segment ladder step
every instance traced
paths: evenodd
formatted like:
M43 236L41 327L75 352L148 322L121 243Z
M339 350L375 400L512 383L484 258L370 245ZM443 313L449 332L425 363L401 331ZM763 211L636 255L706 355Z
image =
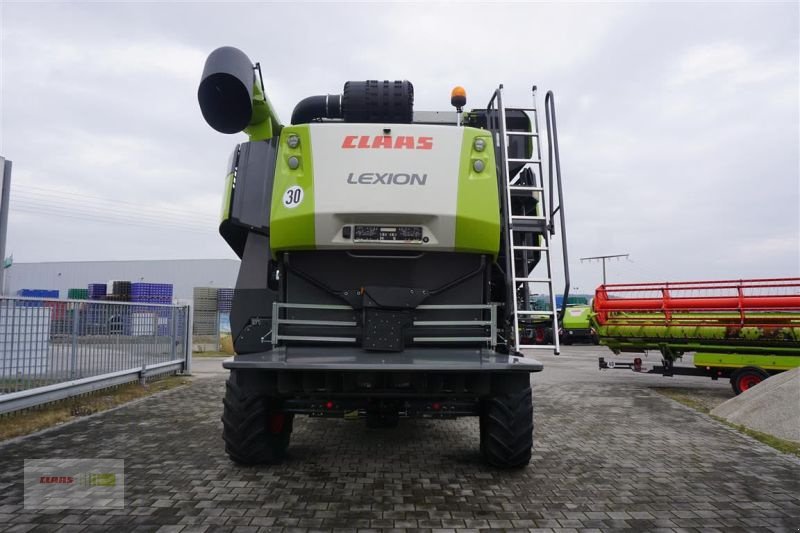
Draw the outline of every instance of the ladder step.
M539 345L535 344L522 344L517 347L520 349L543 349L554 350L556 349L555 345L547 345L543 344Z
M538 159L534 159L514 158L507 158L507 162L512 163L521 163L540 164L542 160Z
M519 315L533 315L550 316L554 315L552 311L530 310L518 310L517 313Z
M539 135L538 133L526 132L506 131L506 135L510 136L527 137L538 137Z
M547 278L533 278L515 277L514 280L515 283L519 282L542 283L552 283L551 279Z
M547 229L547 223L545 219L514 219L512 218L510 226L512 231L539 233L544 233Z
M539 215L535 216L527 215L512 215L511 217L512 221L517 220L526 220L530 221L537 220L546 220L546 217Z
M512 246L513 250L536 251L549 252L549 249L547 247L539 246L529 246L516 245Z
M516 191L525 191L540 192L544 192L544 188L543 187L531 186L523 186L511 185L513 186L508 186L509 190Z

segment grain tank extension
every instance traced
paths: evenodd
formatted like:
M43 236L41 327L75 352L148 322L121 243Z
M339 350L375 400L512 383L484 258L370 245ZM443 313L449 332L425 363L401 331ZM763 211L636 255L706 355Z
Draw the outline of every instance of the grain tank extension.
M551 311L527 311L530 293L544 293L555 302L550 266L551 241L557 226L564 235L557 142L548 142L552 172L544 178L534 88L531 108L504 108L502 85L486 107L466 111L463 89L452 94L455 111L415 112L414 89L409 81L348 81L340 93L306 97L298 102L289 125L281 124L265 92L260 68L234 47L216 49L207 60L198 91L199 105L208 124L221 133L246 132L250 139L237 145L228 163L220 233L242 260L231 312L231 328L236 356L223 363L230 372L224 402L224 438L227 454L240 464L279 463L287 451L295 415L364 419L371 427L391 427L404 417L446 418L480 416L480 447L486 461L498 467L526 466L531 456L533 423L530 374L542 370L542 364L520 352L519 324L544 323L558 331L558 315ZM557 137L552 93L545 101L549 140Z

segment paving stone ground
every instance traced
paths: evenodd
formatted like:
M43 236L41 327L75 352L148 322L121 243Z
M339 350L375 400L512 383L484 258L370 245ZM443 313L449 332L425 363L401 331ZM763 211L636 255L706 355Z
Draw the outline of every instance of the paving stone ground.
M666 386L658 377L599 373L592 350L572 348L566 356L543 358L549 370L534 377L535 449L532 465L520 471L497 471L480 463L477 419L436 422L404 419L396 430L367 430L362 422L297 419L288 462L278 467L243 468L230 463L222 450L220 414L225 375L208 373L188 386L108 413L0 446L0 531L158 531L162 532L255 531L307 532L316 530L497 531L798 531L800 527L800 463L658 394L653 387ZM24 458L124 458L126 477L126 507L118 510L69 510L37 511L23 509L22 470ZM723 387L727 384L682 377L666 385Z

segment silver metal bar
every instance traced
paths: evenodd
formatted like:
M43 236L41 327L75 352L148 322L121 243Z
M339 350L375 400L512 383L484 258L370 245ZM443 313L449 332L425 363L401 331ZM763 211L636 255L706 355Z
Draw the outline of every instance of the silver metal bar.
M429 310L434 310L438 309L445 310L454 309L452 310L465 309L488 309L492 307L497 307L493 304L456 304L454 305L421 305L416 307L416 309Z
M412 342L488 342L492 340L491 337L414 337Z
M320 304L305 304L287 303L283 303L275 302L275 305L279 308L285 308L308 309L332 309L349 310L353 310L352 306L344 305Z
M484 326L486 325L490 325L490 321L479 321L461 320L441 321L426 320L422 321L413 321L412 326L463 326L480 325Z
M283 335L273 335L278 340L291 340L323 342L334 342L351 343L356 342L356 338L352 337L343 337L305 336Z
M272 347L277 346L278 337L279 319L280 307L278 302L273 302L272 317L272 325L271 332L272 330L271 340Z
M511 163L522 163L537 164L542 163L540 159L515 158L508 158L507 161Z
M62 399L129 382L138 380L140 373L158 369L162 371L182 369L183 361L177 360L148 366L129 369L75 380L71 380L56 384L38 387L7 394L0 394L0 414L11 412Z
M292 324L311 325L334 326L355 326L358 324L354 321L337 321L315 320L289 319L280 319L279 317L278 322L280 324Z
M549 249L545 247L539 246L530 246L516 245L512 248L515 250L539 251L546 252L544 253L549 253Z

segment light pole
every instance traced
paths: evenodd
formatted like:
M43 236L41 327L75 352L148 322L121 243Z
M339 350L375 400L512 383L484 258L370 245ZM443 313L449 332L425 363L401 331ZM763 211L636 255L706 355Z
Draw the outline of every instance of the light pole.
M613 255L608 255L588 257L580 258L580 262L598 260L602 262L603 280L603 285L607 284L606 283L606 260L616 258L616 259L623 258L628 258L630 254L617 254Z
M2 171L2 180L0 188L0 295L5 294L5 255L10 193L10 186L12 162L0 156L0 171Z

